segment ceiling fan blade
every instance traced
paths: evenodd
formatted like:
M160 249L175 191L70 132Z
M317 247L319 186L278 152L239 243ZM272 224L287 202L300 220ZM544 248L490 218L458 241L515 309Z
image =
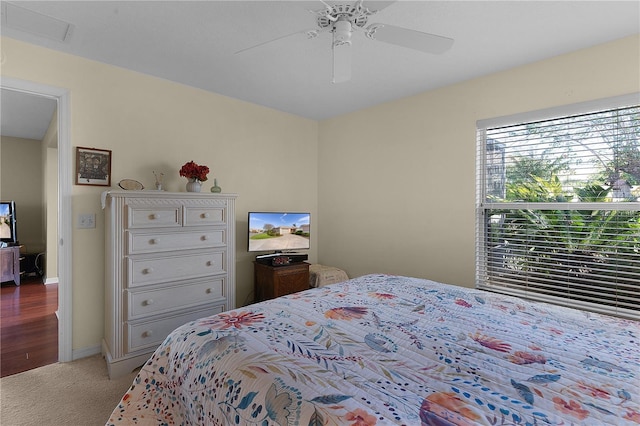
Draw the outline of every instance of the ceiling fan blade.
M364 0L362 4L365 8L366 7L371 10L378 11L379 11L391 5L392 4L397 2L397 0L386 1L370 0Z
M380 24L376 23L367 27L367 37L376 40L409 48L427 53L439 54L449 50L455 41L450 38L386 24Z
M349 43L338 44L334 43L333 48L333 76L332 83L340 83L348 81L351 79L351 67L352 69L351 61L352 57L351 44Z
M320 31L316 29L306 30L301 30L272 39L234 52L236 54L242 53L268 44L282 39L297 35L306 34L308 38L313 38L317 36Z
M377 0L323 0L319 0L324 6L330 9L337 5L343 5L346 3L348 4L360 2L363 7L367 8L372 11L379 11L398 1L396 0L383 1Z

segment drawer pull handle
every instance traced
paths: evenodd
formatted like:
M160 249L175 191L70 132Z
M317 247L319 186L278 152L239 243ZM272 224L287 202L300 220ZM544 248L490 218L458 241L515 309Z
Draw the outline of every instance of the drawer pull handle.
M142 273L146 275L149 274L151 274L153 272L153 268L149 267L150 268L146 268L142 270Z
M215 263L214 262L209 260L209 261L206 262L206 266L211 266Z
M160 240L156 238L150 240L150 244L156 245L154 244L159 244Z
M203 235L201 238L202 241L205 241L209 239L210 238L206 235Z
M145 331L142 333L142 337L144 338L147 338L152 337L153 333L151 330L147 330L149 331Z
M209 213L204 213L200 216L202 216L202 218L208 218L210 217Z
M212 289L211 288L207 288L205 292L206 294L210 294L212 293Z
M149 300L145 300L144 303L145 306L149 306L153 304L154 302L154 300L152 299L147 299Z
M153 220L161 218L159 217L161 216L157 213L154 213L150 215L150 219Z

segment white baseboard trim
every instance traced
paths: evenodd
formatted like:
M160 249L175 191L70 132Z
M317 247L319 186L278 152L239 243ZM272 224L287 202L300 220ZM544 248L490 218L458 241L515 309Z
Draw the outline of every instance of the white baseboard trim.
M50 277L52 278L47 277L44 282L45 285L54 284L58 284L59 282L59 281L58 277Z
M96 346L80 349L74 349L72 352L72 360L75 360L88 357L91 356L102 353L101 352L101 347L102 346L98 345Z

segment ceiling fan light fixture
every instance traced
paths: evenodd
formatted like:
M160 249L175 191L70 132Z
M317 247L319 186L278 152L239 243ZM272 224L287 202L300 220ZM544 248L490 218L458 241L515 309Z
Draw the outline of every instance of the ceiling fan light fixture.
M347 20L341 18L335 23L333 31L333 44L334 46L346 44L351 44L352 27L351 23Z

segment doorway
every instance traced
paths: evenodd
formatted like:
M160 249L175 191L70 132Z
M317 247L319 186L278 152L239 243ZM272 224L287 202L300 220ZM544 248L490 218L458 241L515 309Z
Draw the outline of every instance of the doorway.
M7 77L3 77L0 88L35 96L39 96L55 100L57 104L58 154L57 162L58 168L58 185L57 198L54 202L53 208L58 210L57 227L57 240L55 245L57 250L58 288L58 362L67 362L73 360L72 349L72 235L72 202L71 198L72 182L72 174L64 172L72 170L72 153L70 138L70 102L68 90Z

